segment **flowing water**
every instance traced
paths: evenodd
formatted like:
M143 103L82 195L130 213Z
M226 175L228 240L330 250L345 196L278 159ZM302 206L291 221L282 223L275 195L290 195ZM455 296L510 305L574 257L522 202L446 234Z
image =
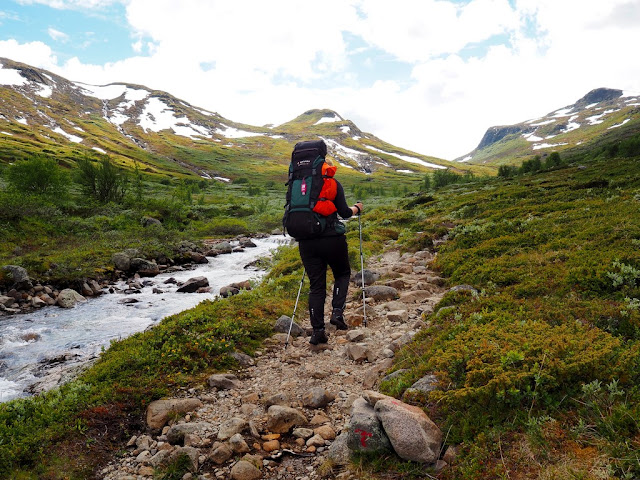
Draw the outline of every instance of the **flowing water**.
M78 369L97 357L102 349L108 347L111 341L121 339L152 326L165 317L193 307L202 301L216 297L221 287L248 279L259 280L266 272L247 265L288 241L281 236L254 240L256 247L233 253L210 258L208 264L199 265L193 270L165 273L149 279L153 284L143 287L140 294L125 295L121 293L106 294L79 304L73 308L46 307L34 313L17 315L0 319L0 403L51 388L70 378ZM172 276L180 283L197 276L206 276L212 289L210 294L176 293L177 285L163 283ZM135 298L139 302L130 304L119 303L126 298ZM155 286L165 293L157 294L152 291ZM123 283L118 285L122 290L126 288Z

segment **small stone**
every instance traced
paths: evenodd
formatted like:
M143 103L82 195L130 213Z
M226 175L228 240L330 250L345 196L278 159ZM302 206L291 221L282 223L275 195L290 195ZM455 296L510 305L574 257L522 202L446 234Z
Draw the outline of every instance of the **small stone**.
M271 440L264 443L263 442L262 448L264 451L269 452L275 451L280 449L280 442L277 440Z

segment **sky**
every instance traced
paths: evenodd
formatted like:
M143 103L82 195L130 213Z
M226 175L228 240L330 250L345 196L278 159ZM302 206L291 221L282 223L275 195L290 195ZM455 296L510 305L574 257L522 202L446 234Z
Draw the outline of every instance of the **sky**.
M605 87L640 93L640 0L325 0L321 2L283 0L1 0L0 5L0 56L43 68L74 81L98 85L119 82L138 84L167 92L198 107L214 111L232 121L253 125L282 124L313 108L328 108L391 144L423 154L448 159L460 157L474 149L490 126L511 124L539 117L576 101L592 89Z

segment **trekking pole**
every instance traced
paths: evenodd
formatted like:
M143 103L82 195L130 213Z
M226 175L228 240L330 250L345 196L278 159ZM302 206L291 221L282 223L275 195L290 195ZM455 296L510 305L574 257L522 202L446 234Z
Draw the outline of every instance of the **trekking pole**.
M294 321L295 315L300 297L305 275L305 271L303 268L303 273L298 292L292 316L290 325L285 344L284 349L286 350Z
M364 269L364 258L362 242L362 235L361 216L361 212L358 213L359 235L360 250L361 268L362 294L363 300L363 322L365 327L367 327L366 306L365 290Z

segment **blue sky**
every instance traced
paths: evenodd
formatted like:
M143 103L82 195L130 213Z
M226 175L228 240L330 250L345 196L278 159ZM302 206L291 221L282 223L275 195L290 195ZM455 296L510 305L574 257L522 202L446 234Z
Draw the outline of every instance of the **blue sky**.
M45 68L72 80L95 84L115 82L135 83L166 91L197 106L213 110L234 121L258 125L287 122L309 108L329 108L390 143L425 154L452 159L473 150L489 126L514 123L537 117L573 102L597 87L619 88L636 93L640 91L640 56L630 54L628 46L640 44L640 0L394 0L326 0L322 3L293 0L21 0L5 0L0 3L0 56Z

